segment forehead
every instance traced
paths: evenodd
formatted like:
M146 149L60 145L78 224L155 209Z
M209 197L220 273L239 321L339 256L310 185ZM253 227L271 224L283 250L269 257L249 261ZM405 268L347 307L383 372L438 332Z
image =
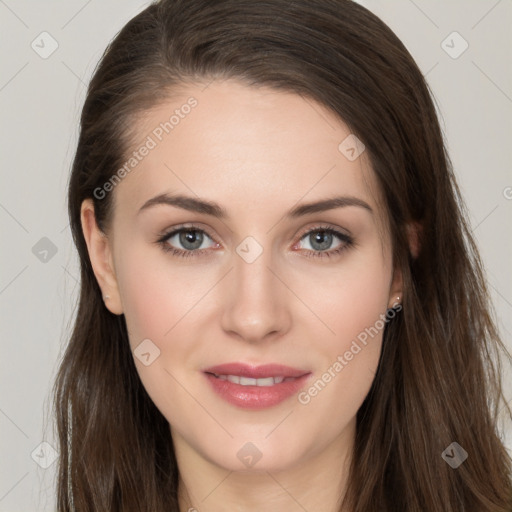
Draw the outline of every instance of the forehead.
M115 211L124 216L133 216L148 199L162 193L184 193L212 200L223 205L234 216L273 210L277 214L299 202L309 202L338 195L355 196L367 202L375 212L382 214L382 203L366 151L357 156L362 148L344 123L329 110L311 99L292 93L269 88L248 86L232 79L204 84L190 84L183 86L165 102L159 104L133 121L131 148L125 159L129 171L115 190Z

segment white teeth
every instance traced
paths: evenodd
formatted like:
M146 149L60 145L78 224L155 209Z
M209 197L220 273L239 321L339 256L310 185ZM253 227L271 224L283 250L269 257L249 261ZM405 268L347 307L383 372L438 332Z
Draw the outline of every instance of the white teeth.
M257 383L257 379L255 378L251 378L243 377L243 376L239 378L239 384L244 385L256 385Z
M280 383L274 380L276 379L272 377L267 377L269 378L251 379L247 379L249 380L253 380L255 381L255 385L265 387L272 386L277 383ZM242 383L242 378L241 380L241 385Z
M262 378L253 378L243 377L232 375L214 375L221 380L227 380L233 383L246 386L253 385L253 386L268 387L278 384L284 381L295 380L292 376L285 379L283 376Z

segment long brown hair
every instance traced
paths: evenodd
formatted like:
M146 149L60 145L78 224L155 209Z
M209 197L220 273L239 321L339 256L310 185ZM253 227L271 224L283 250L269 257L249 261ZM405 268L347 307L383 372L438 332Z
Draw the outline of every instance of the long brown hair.
M129 345L124 316L108 312L92 269L81 226L80 209L83 199L93 198L98 226L107 234L112 216L113 191L100 200L94 193L123 165L133 140L137 115L167 98L182 84L232 77L250 86L264 85L311 98L334 112L364 143L388 209L394 261L403 274L403 312L385 327L380 363L371 389L357 415L357 430L353 461L343 505L353 512L391 511L424 512L482 511L505 512L512 510L511 460L498 433L498 409L505 403L500 380L500 356L508 355L498 333L478 252L466 219L468 215L456 183L437 118L431 92L413 58L388 26L364 7L348 0L163 0L150 5L126 24L107 48L91 80L81 117L80 133L68 189L70 223L81 264L81 290L75 325L55 382L54 395L60 454L58 476L58 511L179 511L177 494L179 473L167 421L155 406L140 382ZM440 455L455 441L468 453L468 458L455 470ZM418 257L410 254L405 225L410 221L420 223Z

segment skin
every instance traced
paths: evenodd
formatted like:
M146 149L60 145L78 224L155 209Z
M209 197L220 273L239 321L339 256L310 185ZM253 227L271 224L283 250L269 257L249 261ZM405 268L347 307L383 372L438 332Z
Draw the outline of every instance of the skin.
M147 367L136 356L134 360L144 387L169 423L180 471L180 508L185 511L192 507L202 512L233 511L269 511L338 510L336 503L343 493L354 440L356 413L372 385L381 349L382 329L323 389L304 406L295 395L278 405L259 411L239 409L213 393L201 370L208 366L235 361L259 364L274 362L312 371L306 390L342 355L361 332L372 326L402 294L402 279L393 266L386 211L365 152L351 162L337 148L350 133L346 125L321 105L298 95L265 88L253 88L228 79L205 85L190 84L170 100L145 113L137 125L140 142L192 95L199 103L114 189L115 209L108 237L97 228L91 199L82 204L82 225L94 271L110 312L125 315L132 351L146 338L159 348L161 354ZM164 232L189 222L204 230L203 254L187 258L171 255L155 242ZM162 204L137 213L146 200L165 192L180 193L217 202L228 211L229 219L221 219ZM356 244L331 257L308 258L306 254L323 252L305 232L324 224L352 236ZM335 195L351 195L368 203L374 214L359 206L348 206L289 220L283 215L296 205L329 198ZM264 252L250 264L235 251L248 235L255 238ZM263 455L253 467L246 467L236 455L247 442L253 443ZM334 236L326 251L332 251L346 243ZM166 243L187 251L176 235Z

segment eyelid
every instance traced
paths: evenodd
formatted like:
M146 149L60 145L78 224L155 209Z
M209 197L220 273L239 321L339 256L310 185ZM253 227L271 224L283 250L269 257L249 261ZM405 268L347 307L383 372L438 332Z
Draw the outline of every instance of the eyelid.
M204 226L200 223L194 223L190 222L188 223L180 224L167 229L162 231L159 236L159 240L168 239L170 236L185 230L196 230L200 232L204 232L209 237L216 243L219 244L215 236L210 232L208 228Z
M321 231L321 230L338 232L342 235L346 236L348 238L353 238L351 234L346 229L326 223L319 222L321 223L313 223L313 225L308 227L303 230L299 230L300 235L294 235L294 238L298 236L300 241L304 236L316 231Z

